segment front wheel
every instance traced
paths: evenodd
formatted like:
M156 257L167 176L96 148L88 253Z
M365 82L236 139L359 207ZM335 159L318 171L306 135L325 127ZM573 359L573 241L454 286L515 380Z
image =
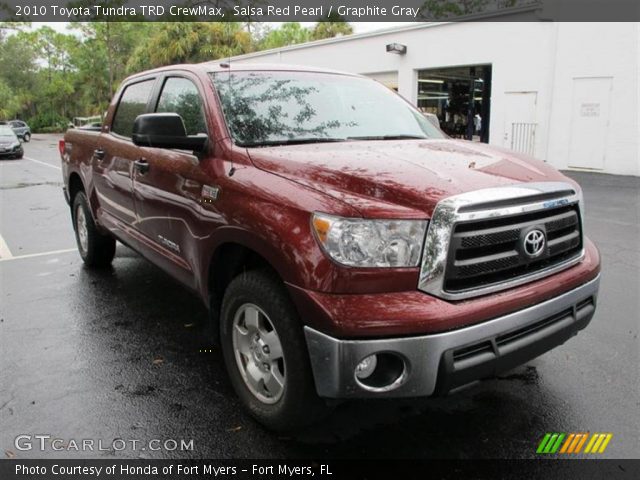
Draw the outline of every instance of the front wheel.
M72 210L72 216L77 244L79 252L85 264L90 267L104 267L110 265L115 255L116 243L114 238L108 235L101 234L98 230L91 214L86 196L83 192L78 192L74 198Z
M221 318L221 342L225 363L233 386L243 404L256 419L268 428L279 431L294 430L315 422L330 412L324 401L317 396L302 327L282 282L274 274L264 271L250 271L241 274L230 283L224 295Z
M31 134L27 132L23 136L23 140L26 144L27 143L29 142L31 138Z

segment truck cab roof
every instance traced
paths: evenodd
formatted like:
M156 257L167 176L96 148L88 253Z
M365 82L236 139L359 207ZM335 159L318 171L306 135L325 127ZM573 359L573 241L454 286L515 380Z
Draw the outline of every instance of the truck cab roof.
M323 68L291 64L271 63L243 63L229 62L223 59L195 64L181 64L162 67L146 71L130 76L127 80L141 76L145 76L151 73L181 70L197 73L215 73L219 72L250 71L279 71L302 72L307 72L327 74L344 75L359 77L362 76L353 73Z

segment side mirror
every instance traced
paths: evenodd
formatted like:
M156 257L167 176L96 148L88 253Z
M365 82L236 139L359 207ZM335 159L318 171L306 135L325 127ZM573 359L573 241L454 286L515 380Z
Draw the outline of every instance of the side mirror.
M152 113L140 115L135 119L133 128L132 139L133 143L138 146L160 148L178 149L187 150L199 153L205 150L209 138L205 135L187 136L186 129L182 117L175 113Z

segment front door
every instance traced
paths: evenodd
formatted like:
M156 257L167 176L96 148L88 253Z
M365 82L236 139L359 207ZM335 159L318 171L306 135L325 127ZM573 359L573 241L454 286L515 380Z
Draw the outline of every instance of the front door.
M196 243L207 238L213 230L213 226L201 219L203 187L210 183L208 175L202 169L200 159L191 152L167 149L145 148L141 158L145 168L134 168L134 201L137 218L136 227L154 245L158 263L188 285L192 285L194 278L193 271L198 264ZM183 118L188 135L208 134L204 113L203 98L197 78L169 75L164 80L154 111L177 113Z

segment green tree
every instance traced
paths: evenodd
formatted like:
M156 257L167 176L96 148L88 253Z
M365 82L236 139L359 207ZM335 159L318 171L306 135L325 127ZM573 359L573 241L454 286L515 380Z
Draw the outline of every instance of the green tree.
M15 92L11 88L4 80L0 79L0 120L8 120L14 118L20 109L19 102Z
M317 23L313 28L311 35L313 40L318 40L353 34L353 27L335 12L334 12L323 21Z
M282 24L280 27L267 32L259 45L259 49L270 49L308 42L312 39L311 31L297 22L288 22Z
M243 29L242 24L230 22L225 23L209 22L167 22L165 23L154 23L152 33L137 46L127 64L127 72L132 73L147 69L178 63L197 63L249 52L253 46L249 33Z
M85 38L71 53L72 61L76 69L75 80L76 84L75 95L77 103L76 116L89 116L104 113L112 97L109 82L106 51L95 38Z
M36 50L27 33L22 28L25 24L9 24L5 22L0 27L0 43L0 81L3 85L3 97L0 104L5 116L27 116L33 104L33 98L38 86L38 80L36 60L38 56Z
M107 59L105 65L109 94L113 95L119 83L125 76L127 63L138 43L144 39L150 28L148 23L140 22L91 22L87 23L77 23L73 26L81 31L85 38L92 40L91 45L95 54ZM95 74L101 74L97 70Z
M24 32L16 32L0 40L0 78L3 78L11 87L16 89L33 87L34 77L37 70L37 66L35 62L38 56L34 45L28 35Z

